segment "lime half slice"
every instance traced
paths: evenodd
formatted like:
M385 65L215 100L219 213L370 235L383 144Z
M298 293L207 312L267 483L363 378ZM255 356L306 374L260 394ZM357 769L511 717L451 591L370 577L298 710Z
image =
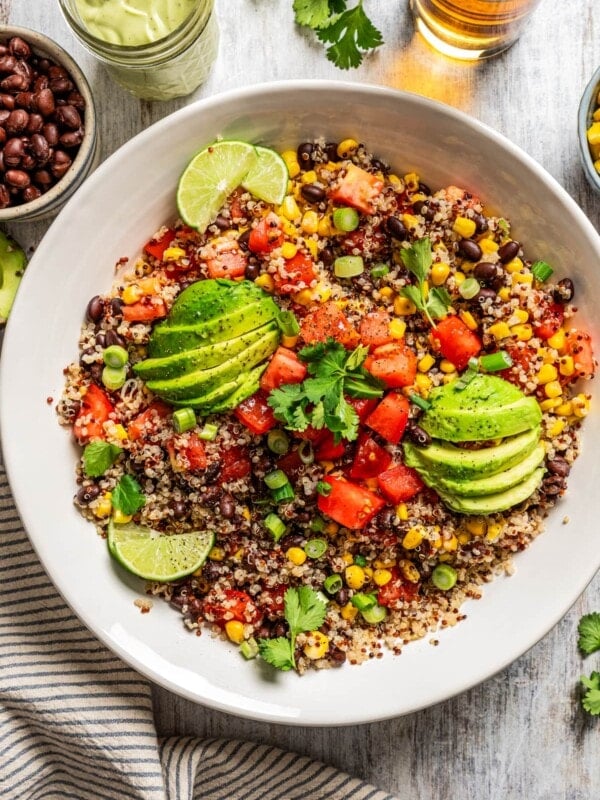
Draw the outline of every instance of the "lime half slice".
M242 182L242 187L257 198L271 204L278 205L282 203L286 193L289 176L287 166L279 154L273 150L256 145L258 159Z
M225 140L217 142L201 151L193 158L184 171L179 181L177 193L177 204L179 213L184 222L202 233L213 222L228 196L237 188L258 160L257 154L253 145L241 141Z
M108 547L111 554L125 569L146 580L169 582L182 578L194 572L203 565L214 543L214 532L203 531L180 534L166 535L152 529L131 523L120 525L110 521L108 528Z

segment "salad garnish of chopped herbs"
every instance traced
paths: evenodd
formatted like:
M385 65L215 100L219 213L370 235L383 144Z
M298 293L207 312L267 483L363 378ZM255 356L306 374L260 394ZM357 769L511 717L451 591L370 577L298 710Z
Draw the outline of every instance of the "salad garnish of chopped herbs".
M316 631L322 626L325 618L327 603L317 592L307 586L301 586L297 588L291 588L286 591L284 598L284 616L289 628L288 636L259 640L259 651L262 658L276 668L285 671L296 668L295 650L297 636L301 633Z

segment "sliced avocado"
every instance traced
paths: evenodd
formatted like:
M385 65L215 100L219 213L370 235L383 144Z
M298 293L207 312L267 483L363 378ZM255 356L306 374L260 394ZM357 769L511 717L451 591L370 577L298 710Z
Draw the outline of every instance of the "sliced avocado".
M194 398L177 401L171 401L171 404L176 407L191 407L206 414L211 413L210 408L215 404L227 398L243 385L247 377L248 373L243 373L235 379L220 385L215 389L203 395Z
M477 374L462 391L457 380L433 390L428 398L432 405L422 416L418 424L434 438L455 442L472 441L484 441L503 438L520 433L538 425L542 417L541 409L535 398L524 395L518 387L498 377L484 374Z
M460 481L484 478L517 465L535 449L540 437L540 429L539 425L529 431L506 439L497 445L476 450L469 450L435 441L428 447L420 448L407 441L403 443L405 465L416 468L419 472L426 471L442 476L448 479Z
M222 401L217 403L211 403L205 409L204 413L209 414L221 413L232 410L238 406L243 401L258 391L260 384L260 377L266 368L267 364L260 364L245 374L245 379L236 391L231 394Z
M265 333L276 330L276 323L272 322L262 326L240 336L173 355L161 358L148 358L134 365L133 369L138 376L145 380L168 379L175 378L198 369L208 369L216 366L244 351L250 345L262 338Z
M151 335L148 348L149 356L153 358L165 357L210 344L227 340L249 332L275 319L279 312L278 307L270 297L238 307L225 316L217 317L195 325L183 325L171 326L168 321L157 324Z
M167 380L153 380L147 382L148 388L163 399L169 401L193 399L218 387L221 383L230 381L240 374L247 372L253 367L265 360L274 352L277 347L280 333L276 330L271 330L264 335L256 342L245 348L243 352L217 366L210 369L198 370L179 377Z
M545 469L540 467L530 474L527 478L511 488L505 491L477 497L467 497L463 495L457 495L437 489L436 490L446 505L452 510L463 514L476 515L488 515L506 510L519 504L531 496L541 483Z
M25 254L18 244L4 233L0 231L0 324L4 324L7 320L24 271L27 264L27 259Z
M268 295L251 281L234 281L223 279L208 279L195 282L181 293L175 302L169 314L168 326L187 325L194 325L214 318L226 316L232 311L245 306L254 301L265 299L270 299Z
M436 489L440 489L451 494L466 497L478 497L506 491L529 477L534 470L545 460L545 447L539 444L523 461L511 467L488 477L466 480L453 480L439 476L429 475L424 471L420 473L426 483Z

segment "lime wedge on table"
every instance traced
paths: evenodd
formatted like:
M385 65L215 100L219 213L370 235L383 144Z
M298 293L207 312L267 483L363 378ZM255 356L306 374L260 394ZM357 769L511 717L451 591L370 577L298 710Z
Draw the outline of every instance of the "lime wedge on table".
M257 198L271 204L280 205L285 197L289 176L286 164L278 153L268 148L256 146L258 159L242 182L242 187Z
M199 152L186 167L179 181L177 193L177 204L179 213L184 222L202 233L213 222L228 196L238 187L257 161L258 157L254 146L245 142L232 140L224 140L215 143Z
M182 578L198 570L205 561L214 543L214 533L206 531L167 535L149 528L130 523L119 525L110 521L108 528L108 545L110 553L121 565L134 574L147 580L166 582Z

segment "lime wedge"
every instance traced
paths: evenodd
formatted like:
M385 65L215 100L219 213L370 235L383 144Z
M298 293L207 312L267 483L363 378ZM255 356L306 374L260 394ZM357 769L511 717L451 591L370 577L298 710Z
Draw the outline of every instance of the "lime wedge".
M124 568L136 575L147 580L167 582L182 578L194 572L203 565L214 543L214 533L207 531L201 531L169 535L163 534L155 530L132 523L116 524L111 521L108 527L108 547L111 554Z
M289 176L287 166L279 154L273 150L259 146L255 147L258 157L257 161L243 180L242 187L259 199L271 204L280 205L286 193Z
M215 219L229 194L239 186L258 159L254 146L245 142L232 140L224 140L215 143L199 152L186 167L179 181L177 193L177 204L179 213L184 222L202 233Z

